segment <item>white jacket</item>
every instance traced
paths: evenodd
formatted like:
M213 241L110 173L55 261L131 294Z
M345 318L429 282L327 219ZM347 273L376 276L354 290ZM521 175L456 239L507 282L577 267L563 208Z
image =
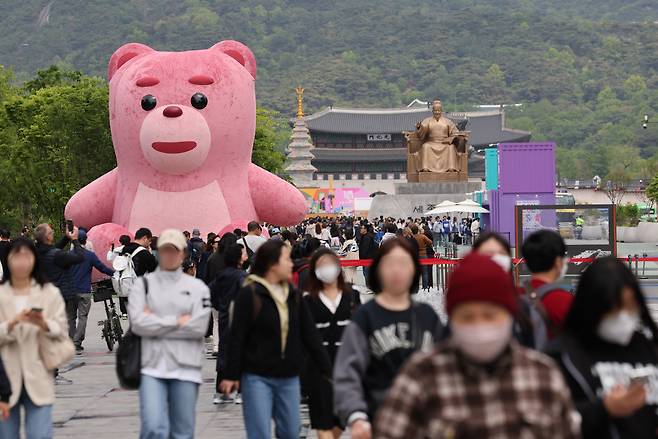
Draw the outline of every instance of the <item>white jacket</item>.
M210 293L208 287L200 280L183 273L181 269L173 272L158 269L144 276L148 284L148 294L145 294L144 278L137 278L129 295L128 311L132 331L141 337L142 369L157 370L164 374L171 374L182 368L196 370L200 373L203 359L205 358L204 337L207 330L210 313ZM189 322L180 328L177 324L178 318L185 314L191 315ZM150 312L144 312L147 306Z
M10 400L10 406L14 406L19 398L23 385L34 404L39 406L53 404L55 399L53 372L46 369L39 355L39 341L47 343L49 337L67 333L68 327L64 301L58 288L51 284L46 284L42 287L34 282L29 293L26 306L28 310L34 307L42 308L45 321L48 325L50 331L44 333L36 326L30 323L20 323L15 326L12 331L8 333L8 324L17 316L16 301L11 287L8 282L0 286L0 344L0 354L13 391Z

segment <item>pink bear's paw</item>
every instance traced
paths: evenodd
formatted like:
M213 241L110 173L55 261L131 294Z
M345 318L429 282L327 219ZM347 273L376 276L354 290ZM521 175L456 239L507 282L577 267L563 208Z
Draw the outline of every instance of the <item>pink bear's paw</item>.
M107 260L107 254L113 242L115 246L120 246L119 239L120 235L129 235L132 240L132 236L125 227L112 223L105 223L94 227L88 232L88 240L92 242L94 251L100 260L102 262L109 267L112 267L112 262ZM95 281L107 277L94 269L92 275L92 280Z
M263 169L253 164L249 168L249 185L253 203L259 218L262 221L281 226L290 226L301 222L308 211L308 207L304 195L296 187Z

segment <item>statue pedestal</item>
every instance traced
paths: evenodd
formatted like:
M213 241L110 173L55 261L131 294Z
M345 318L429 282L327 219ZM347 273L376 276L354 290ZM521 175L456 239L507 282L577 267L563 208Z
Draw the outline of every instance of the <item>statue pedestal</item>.
M462 172L446 173L442 173L423 172L416 174L417 182L422 183L445 182L468 182L468 175Z
M443 201L459 202L468 198L467 194L483 189L483 183L479 181L445 181L441 182L434 182L402 183L396 185L395 194L387 195L378 195L374 197L368 214L369 219L376 218L380 216L400 218L415 217L420 217Z
M463 170L459 172L442 173L428 172L417 172L412 162L411 157L408 156L407 171L407 181L411 183L423 183L446 182L468 182L468 156L464 153L459 153L460 167Z

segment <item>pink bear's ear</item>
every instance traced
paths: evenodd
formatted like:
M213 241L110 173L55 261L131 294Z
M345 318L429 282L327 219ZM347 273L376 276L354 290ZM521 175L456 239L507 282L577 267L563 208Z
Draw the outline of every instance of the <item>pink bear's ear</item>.
M142 54L155 51L148 46L138 43L129 43L122 46L114 52L110 59L108 67L108 78L110 81L118 69L132 59Z
M218 50L227 55L233 58L246 68L253 78L256 79L256 60L251 50L245 45L237 41L231 40L224 40L212 46L211 50Z

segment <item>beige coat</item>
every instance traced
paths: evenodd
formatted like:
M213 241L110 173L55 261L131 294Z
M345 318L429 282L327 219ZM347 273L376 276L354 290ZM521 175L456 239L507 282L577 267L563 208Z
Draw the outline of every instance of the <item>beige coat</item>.
M35 307L42 308L45 320L51 330L40 337L41 330L35 325L28 323L18 323L8 334L8 323L14 319L17 314L13 292L8 282L0 286L0 355L4 364L7 375L11 384L12 394L10 401L10 406L14 406L19 398L23 384L33 403L37 405L49 405L54 403L55 397L53 372L46 369L39 355L39 338L44 342L48 342L49 335L67 334L68 329L64 301L57 287L51 284L46 284L42 287L33 282L27 303L27 309Z

